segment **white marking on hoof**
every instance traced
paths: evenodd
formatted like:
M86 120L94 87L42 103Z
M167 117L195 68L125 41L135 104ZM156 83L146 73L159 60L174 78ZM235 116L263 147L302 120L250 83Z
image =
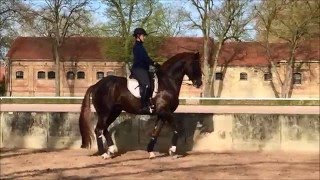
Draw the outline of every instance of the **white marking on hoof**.
M104 159L108 159L112 158L111 155L110 155L106 153L105 153L100 156Z
M109 151L112 155L113 154L117 152L117 147L115 145L111 145L113 146L108 147L108 153Z
M169 154L170 156L174 156L176 151L176 146L171 146L171 148L169 148Z
M149 152L149 159L152 159L156 157L155 153L153 152Z

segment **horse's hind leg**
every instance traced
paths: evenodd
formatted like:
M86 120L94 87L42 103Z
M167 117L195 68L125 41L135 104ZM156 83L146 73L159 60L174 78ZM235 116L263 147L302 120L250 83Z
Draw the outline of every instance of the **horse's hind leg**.
M116 110L114 110L110 116L109 116L107 120L107 124L104 128L103 133L104 137L105 135L106 141L108 148L107 152L105 152L102 156L104 159L109 158L110 158L114 157L117 150L116 146L115 146L110 133L108 130L109 125L116 120L116 118L120 115L122 110L118 109Z
M101 154L105 153L105 149L103 143L103 133L106 123L106 122L108 118L108 114L106 114L98 113L98 121L95 129L95 133L97 142L98 152L95 154L99 155L103 155Z

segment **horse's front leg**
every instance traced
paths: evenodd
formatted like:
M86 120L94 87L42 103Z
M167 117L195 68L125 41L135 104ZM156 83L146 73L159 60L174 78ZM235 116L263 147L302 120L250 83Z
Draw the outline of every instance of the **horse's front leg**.
M158 117L155 124L151 137L151 138L147 146L147 150L149 154L149 158L151 159L156 157L154 152L153 152L155 144L156 144L157 140L158 137L160 133L164 123L162 119L158 116Z
M174 156L176 155L176 151L178 139L179 136L176 124L173 120L172 116L168 119L168 123L170 124L173 131L173 134L171 142L171 147L169 149L169 154L170 156Z

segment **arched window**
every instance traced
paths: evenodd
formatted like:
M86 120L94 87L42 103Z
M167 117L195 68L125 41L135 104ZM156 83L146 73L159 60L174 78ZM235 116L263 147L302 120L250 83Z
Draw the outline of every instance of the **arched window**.
M294 73L293 76L293 84L301 84L302 80L302 76L301 73Z
M247 78L247 73L243 72L241 73L240 74L240 80L247 80L248 76Z
M22 71L16 71L16 79L23 79L24 77L24 72Z
M45 79L45 72L43 71L38 71L37 76L38 79Z
M77 79L85 79L85 72L81 71L78 71L77 74Z
M272 79L272 73L265 73L264 76L264 81L271 81Z
M104 72L99 71L99 72L96 73L96 78L98 79L102 79L104 76Z
M67 80L74 80L75 79L75 75L74 72L70 71L68 71L67 74L66 78L67 76Z
M223 80L223 73L221 72L216 72L215 77L216 80Z
M48 79L55 79L55 72L53 71L49 71L48 74Z

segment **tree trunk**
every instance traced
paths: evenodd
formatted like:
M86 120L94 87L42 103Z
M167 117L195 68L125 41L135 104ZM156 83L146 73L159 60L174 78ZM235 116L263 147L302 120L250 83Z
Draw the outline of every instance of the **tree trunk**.
M130 41L130 37L131 36L128 35L124 36L125 40L124 39L125 43L124 46L125 60L127 63L130 62L130 58L129 60L130 56L130 51L129 47L131 47L129 45Z
M210 39L206 37L204 37L204 44L203 51L204 49L203 59L204 57L203 66L203 73L205 74L203 80L204 81L202 91L203 95L201 96L206 97L210 97L211 95L210 91L211 89L210 76L211 76L210 69Z
M211 84L210 89L210 93L214 98L215 96L214 84L215 80L215 74L218 64L218 60L220 51L222 47L222 43L224 42L219 42L215 55L213 63L213 66L210 72L211 73L210 84Z
M55 44L53 49L54 53L55 63L56 66L55 71L56 72L55 75L55 94L56 96L60 96L60 58L59 54L58 45Z
M289 98L289 92L291 87L292 79L292 67L289 66L291 65L287 66L285 74L285 78L284 82L281 87L281 98Z

